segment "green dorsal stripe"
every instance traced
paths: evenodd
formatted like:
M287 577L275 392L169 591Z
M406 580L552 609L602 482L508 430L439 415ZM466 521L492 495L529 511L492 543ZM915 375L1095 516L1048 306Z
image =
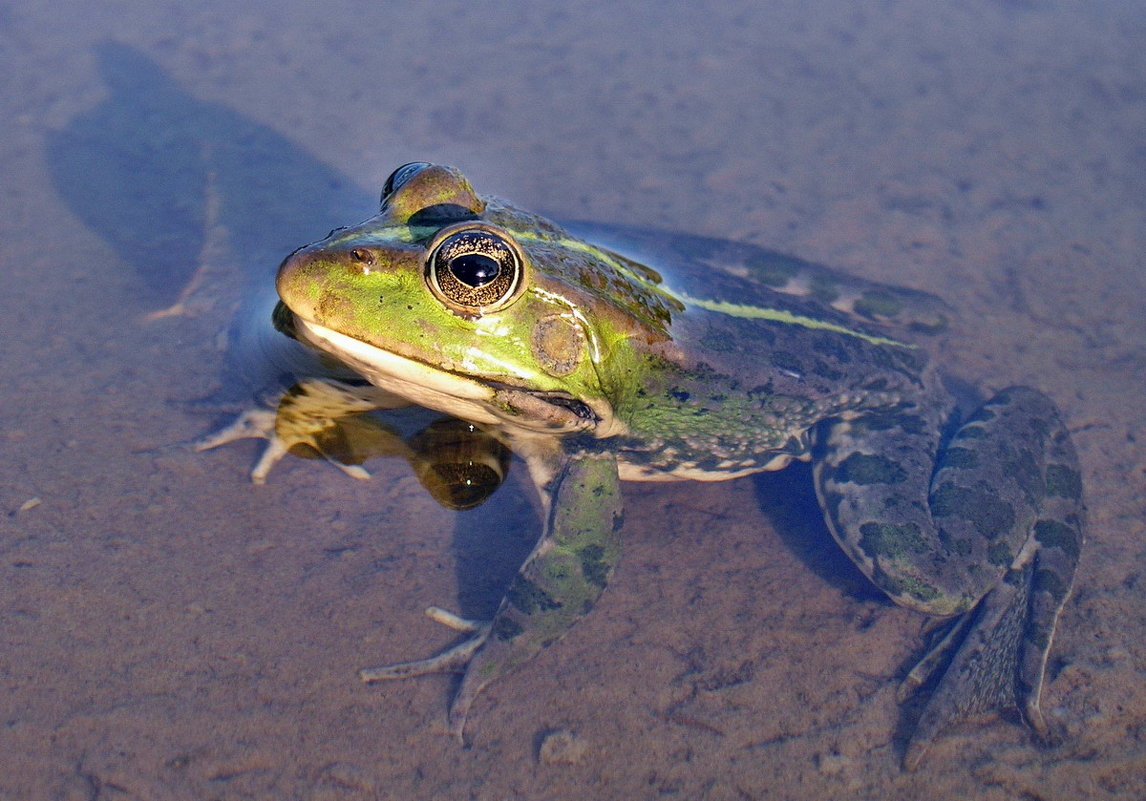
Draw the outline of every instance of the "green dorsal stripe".
M813 329L830 331L852 336L877 345L890 345L909 348L918 347L912 344L885 337L869 334L832 323L798 315L786 310L696 298L680 292L673 293L686 304L714 312L747 319L763 319Z
M654 284L590 243L572 239L561 238L552 241L564 247L585 252L608 263L620 272L652 291L667 295L687 305L726 315L748 319L761 319L818 330L823 330L852 336L876 345L887 345L915 349L916 345L885 337L869 334L840 325L795 314L785 310L697 298L661 285ZM530 232L515 232L522 239L543 240Z
M656 291L664 293L658 285L659 281L650 281L648 277L637 273L605 251L585 241L568 238L552 238L545 236L540 236L531 231L521 231L513 230L512 232L518 239L552 243L568 249L586 253L611 265L619 272L627 276L631 279Z

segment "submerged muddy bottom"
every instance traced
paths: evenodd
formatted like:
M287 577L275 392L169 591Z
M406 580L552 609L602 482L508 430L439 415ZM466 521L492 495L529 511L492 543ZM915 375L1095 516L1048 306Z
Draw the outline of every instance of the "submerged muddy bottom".
M908 1L872 15L829 2L816 7L698 6L681 17L634 7L436 8L172 7L123 1L104 19L64 5L25 5L0 16L1 54L14 78L0 102L11 127L0 152L10 194L0 213L4 391L0 394L0 721L0 797L65 799L686 798L1137 798L1146 776L1142 554L1144 476L1142 270L1143 163L1135 147L1146 113L1139 86L1146 31L1132 12L1068 4L1049 8L983 1L961 10ZM626 485L626 552L596 611L522 670L486 689L472 711L468 749L443 732L450 676L364 686L358 669L435 653L452 635L422 616L426 605L488 615L537 528L521 466L488 504L460 516L436 505L402 462L371 462L372 480L357 482L318 462L285 462L262 488L249 484L254 442L197 455L180 446L228 419L226 332L239 302L291 249L372 213L382 179L411 158L457 164L481 186L554 216L651 226L748 241L947 298L962 318L940 362L983 392L1022 382L1040 387L1062 407L1079 448L1092 519L1075 595L1062 616L1042 706L1065 742L1041 749L1012 721L965 730L939 743L914 775L897 768L913 707L898 707L894 687L923 644L922 618L883 601L841 555L819 521L806 468L716 484ZM183 314L151 320L195 275L201 283Z

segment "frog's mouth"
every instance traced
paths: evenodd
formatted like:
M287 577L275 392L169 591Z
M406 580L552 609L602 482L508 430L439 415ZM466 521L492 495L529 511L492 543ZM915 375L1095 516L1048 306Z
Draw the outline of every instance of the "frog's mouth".
M304 343L334 356L375 385L421 406L439 411L474 423L512 427L536 433L561 434L589 432L598 437L612 436L620 432L611 408L604 400L591 404L563 393L541 392L501 382L485 381L451 372L383 349L304 319L296 314L292 319L291 334Z

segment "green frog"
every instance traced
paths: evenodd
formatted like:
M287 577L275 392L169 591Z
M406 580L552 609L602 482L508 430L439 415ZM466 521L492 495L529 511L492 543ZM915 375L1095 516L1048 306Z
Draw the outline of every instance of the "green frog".
M594 607L621 554L622 481L723 480L810 460L820 506L832 536L866 576L895 603L934 617L957 620L948 636L906 677L904 693L941 674L903 756L909 769L948 725L993 710L1015 707L1038 736L1049 736L1039 699L1056 622L1071 588L1083 539L1085 512L1077 457L1059 412L1047 396L1026 386L1004 389L962 420L923 344L944 328L946 305L925 293L871 283L762 249L712 240L690 254L669 234L646 237L640 258L574 236L552 221L477 192L457 169L418 162L399 167L386 182L378 215L295 251L280 265L278 328L350 369L384 394L453 416L505 445L525 462L543 508L543 530L491 621L465 621L435 607L431 617L469 633L460 645L429 659L361 671L366 682L448 670L465 673L449 711L450 726L460 737L476 694L553 643Z

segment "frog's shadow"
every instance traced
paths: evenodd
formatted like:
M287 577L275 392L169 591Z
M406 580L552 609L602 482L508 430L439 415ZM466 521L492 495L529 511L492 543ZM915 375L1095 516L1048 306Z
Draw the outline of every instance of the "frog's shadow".
M760 474L754 477L756 496L761 511L767 516L782 544L814 574L856 600L885 602L890 606L890 601L861 572L833 539L824 520L822 511L814 490L810 463L797 462L780 471Z
M865 576L835 541L828 528L814 486L812 464L799 462L777 472L754 476L757 499L762 510L769 518L778 537L785 547L814 573L855 601L874 604L891 609L895 604ZM901 756L905 754L920 717L953 655L953 649L943 656L938 669L900 703L892 741ZM922 643L903 643L904 655L889 680L898 684L933 647L942 640L959 618L927 624L925 616L920 615L921 625L929 630ZM946 425L945 442L957 428L960 420L980 405L983 399L975 386L954 376L944 375L945 385L957 402L957 409ZM1022 721L1015 711L1006 711L1000 717L1016 722Z
M515 459L508 480L479 507L456 513L452 546L458 590L456 602L462 616L489 620L496 611L505 591L539 536L542 528L528 475L519 459ZM754 476L758 506L769 518L782 544L815 574L856 600L892 606L891 602L856 567L832 538L826 526L812 485L811 468L802 462L781 471Z
M172 303L208 257L215 231L226 230L228 262L233 258L240 274L234 285L270 282L280 260L293 249L358 215L365 217L378 198L269 127L224 106L195 98L145 53L124 43L104 41L94 46L95 61L107 94L102 101L46 135L45 157L55 188L72 212L108 244L120 259L108 269L133 269L132 287L142 306L154 308Z
M456 601L462 616L484 620L492 618L507 588L541 532L541 523L528 475L520 461L516 459L508 480L480 507L456 514L452 547L458 591ZM895 605L854 564L830 535L814 490L811 465L798 462L782 471L763 473L753 477L757 502L763 513L767 515L781 544L814 574L856 602L892 609ZM896 748L903 753L935 684L934 676L901 705L893 738ZM904 642L905 654L890 681L897 682L912 668L927 649L918 650ZM940 637L947 627L936 627L932 637ZM458 675L451 690L453 695L461 681Z
M814 489L811 464L799 463L776 473L766 473L756 477L756 494L761 507L773 524L773 528L783 545L816 575L855 601L890 608L895 605L855 565L836 542L829 531ZM904 753L924 705L934 685L934 681L929 681L900 706L893 740L900 753ZM915 665L922 654L911 647L890 679L898 683Z
M523 462L514 458L507 479L485 502L475 508L455 513L452 545L457 591L456 602L462 617L480 620L492 619L508 587L540 536L542 528L533 488Z

